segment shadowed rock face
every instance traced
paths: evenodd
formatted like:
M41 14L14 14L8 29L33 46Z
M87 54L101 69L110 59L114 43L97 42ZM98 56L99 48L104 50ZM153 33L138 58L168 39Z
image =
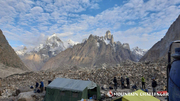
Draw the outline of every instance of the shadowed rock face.
M168 30L165 36L152 47L140 60L141 61L151 61L153 62L159 60L167 61L167 56L169 48L169 46L171 42L176 40L180 40L180 15L173 23ZM180 46L179 44L175 44L174 46L173 44L172 51L173 52L174 52L174 48L178 47Z
M29 70L35 71L40 70L40 69L43 65L44 64L43 59L42 59L40 54L36 53L31 53L33 54L25 54L25 55L20 57L25 65L29 68Z
M4 64L4 65L9 67L18 68L24 70L28 70L27 68L20 59L12 48L7 41L1 30L0 31L0 63Z
M117 44L113 42L112 44L113 37L110 38L110 35L108 35L109 39L105 36L103 41L103 37L96 36L90 35L88 39L83 43L75 45L73 48L65 49L67 50L63 51L55 57L51 58L44 66L42 69L42 70L53 69L64 69L68 67L74 66L89 67L98 67L105 63L109 65L115 65L121 62L126 60L130 60L135 61L134 55L131 53L130 49L124 48L123 45L122 45L118 43ZM106 43L109 42L109 44Z

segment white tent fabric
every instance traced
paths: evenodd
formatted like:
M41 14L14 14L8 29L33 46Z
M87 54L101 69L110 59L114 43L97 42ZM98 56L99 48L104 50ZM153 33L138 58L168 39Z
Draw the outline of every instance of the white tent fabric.
M89 81L77 80L65 78L57 78L51 82L47 87L50 88L52 88L64 90L78 91L82 91L87 87L88 89L92 89L98 86L94 83L95 82Z

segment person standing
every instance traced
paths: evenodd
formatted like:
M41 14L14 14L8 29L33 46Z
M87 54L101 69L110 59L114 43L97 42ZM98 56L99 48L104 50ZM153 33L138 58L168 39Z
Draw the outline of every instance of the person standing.
M40 92L43 92L44 84L41 80L40 85Z
M36 93L38 89L39 85L39 84L36 80L36 83L34 91Z
M144 88L145 90L145 79L143 75L141 79L142 83L142 90Z
M130 88L130 85L128 75L126 79L127 88Z
M35 86L37 90L38 86L39 88L39 83L37 81Z
M156 83L155 79L153 79L152 84L153 91L153 95L155 95L157 85L157 81Z
M121 77L121 86L123 90L124 88L124 79L125 78Z
M114 88L116 92L117 89L117 80L115 76L113 80L114 84Z

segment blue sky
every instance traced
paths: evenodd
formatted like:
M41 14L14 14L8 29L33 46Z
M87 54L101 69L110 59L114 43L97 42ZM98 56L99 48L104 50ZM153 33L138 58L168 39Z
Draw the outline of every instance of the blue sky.
M138 46L139 47L145 49L149 49L158 41L164 36L170 26L176 19L180 13L180 0L41 0L0 0L0 28L3 32L11 46L17 50L23 46L26 46L30 48L34 47L44 42L47 37L55 33L59 36L61 40L65 41L71 38L73 41L80 42L91 34L100 36L104 36L105 32L108 30L110 30L114 37L114 41L119 41L122 43L129 43L131 48Z

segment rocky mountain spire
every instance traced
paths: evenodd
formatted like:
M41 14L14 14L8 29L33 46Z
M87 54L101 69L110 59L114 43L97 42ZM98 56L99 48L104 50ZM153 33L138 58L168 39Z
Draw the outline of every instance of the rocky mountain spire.
M111 45L115 43L114 42L113 35L110 34L112 33L108 30L105 35L104 38L105 40L109 40Z
M106 33L105 38L108 38L106 39L111 40L111 32L108 30Z

